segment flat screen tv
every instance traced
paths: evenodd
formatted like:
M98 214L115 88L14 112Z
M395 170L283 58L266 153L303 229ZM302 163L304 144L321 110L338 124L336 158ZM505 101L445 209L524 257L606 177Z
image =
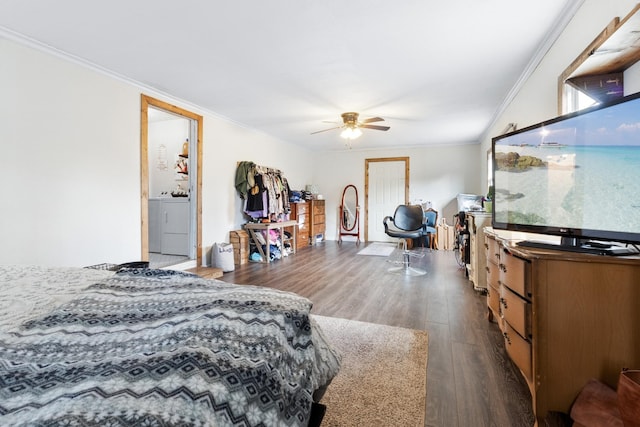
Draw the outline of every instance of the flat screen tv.
M543 240L525 240L519 245L610 255L625 255L637 253L640 242L640 94L634 94L610 103L562 116L493 138L492 147L494 195L492 219L492 226L497 229L561 236L559 244Z

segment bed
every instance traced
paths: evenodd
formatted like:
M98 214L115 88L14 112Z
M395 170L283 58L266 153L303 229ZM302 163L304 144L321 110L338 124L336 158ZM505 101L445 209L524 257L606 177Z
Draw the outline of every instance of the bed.
M216 280L206 280L189 273L126 267L116 272L77 268L56 268L29 266L0 266L0 425L99 426L306 426L310 418L312 403L338 372L341 360L310 315L311 301L298 295L261 287L235 285Z

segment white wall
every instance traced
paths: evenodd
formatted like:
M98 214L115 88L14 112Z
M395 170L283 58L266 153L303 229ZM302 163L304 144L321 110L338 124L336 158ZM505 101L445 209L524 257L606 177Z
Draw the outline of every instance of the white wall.
M83 266L106 262L117 263L141 259L140 202L140 88L71 62L0 37L0 94L0 150L5 181L0 199L0 263ZM310 156L307 151L220 119L210 114L153 93L145 93L204 115L203 158L203 247L218 241L228 241L228 233L243 224L240 202L234 191L235 166L238 161L247 160L281 169L292 183L307 183L312 175L307 163L299 160Z
M508 123L517 123L519 129L557 116L557 82L560 75L585 49L611 21L615 17L622 19L627 16L636 5L638 0L620 0L614 1L586 0L558 39L509 105L497 120L482 142L483 152L491 148L491 137L502 134ZM624 76L625 94L636 93L640 88L640 69L638 65L627 70ZM486 177L486 164L480 176Z
M79 265L140 259L139 175L139 94L132 88L72 64L0 38L0 55L3 65L0 70L0 149L3 162L4 189L0 202L2 217L0 224L0 263L33 263L49 265Z
M323 153L315 156L314 183L326 200L326 239L337 241L339 209L343 189L346 185L353 184L358 188L359 202L361 209L361 238L364 238L365 159L397 157L410 157L410 202L420 199L431 201L435 210L451 224L453 215L457 210L457 193L471 193L478 194L486 186L485 181L479 182L476 177L480 174L480 163L478 159L486 159L486 153L481 153L479 144L446 147L438 146L427 148L403 148L383 150L352 150L336 153ZM347 236L343 240L354 240Z
M292 188L299 188L311 180L312 172L307 159L311 158L311 154L297 146L285 143L260 133L249 130L212 116L204 116L203 170L203 248L208 253L213 242L229 242L229 231L239 229L246 221L242 211L242 202L235 190L235 173L237 163L241 161L252 161L260 165L280 169Z
M0 262L80 266L106 262L120 263L140 258L140 113L140 87L105 75L64 59L0 38L0 144L5 182L0 200ZM304 188L305 184L316 183L327 200L327 237L335 240L337 211L343 187L351 183L358 187L362 206L364 202L364 158L407 156L411 158L411 199L429 199L447 220L456 211L455 196L460 192L483 194L486 190L486 155L491 136L498 135L510 121L522 127L556 116L557 77L567 66L615 16L625 17L637 0L609 2L587 0L519 93L483 138L482 144L444 148L387 150L362 152L356 150L316 154L230 122L177 100L149 92L144 93L204 115L203 162L203 245L205 249L215 242L228 241L228 231L238 229L244 221L240 200L234 190L235 167L238 161L247 160L282 170L294 189ZM627 88L639 88L638 67L633 67L625 75Z

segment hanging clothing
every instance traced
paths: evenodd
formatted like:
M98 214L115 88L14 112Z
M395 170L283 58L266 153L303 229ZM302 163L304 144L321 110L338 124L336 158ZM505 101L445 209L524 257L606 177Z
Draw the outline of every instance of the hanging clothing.
M249 189L253 187L256 184L253 180L255 164L249 161L239 161L236 171L235 182L235 187L239 194L242 199L246 199Z
M290 196L291 192L287 179L283 176L281 176L281 180L283 185L282 193L283 211L285 214L289 214L291 211L290 200Z
M254 177L255 186L248 192L245 204L245 213L254 219L258 219L268 217L268 200L263 181L263 176L257 173Z
M236 172L236 188L241 198L245 200L244 212L253 219L268 218L273 221L285 220L290 212L290 206L289 197L290 189L287 181L279 170L262 166L256 165L252 162L239 162Z

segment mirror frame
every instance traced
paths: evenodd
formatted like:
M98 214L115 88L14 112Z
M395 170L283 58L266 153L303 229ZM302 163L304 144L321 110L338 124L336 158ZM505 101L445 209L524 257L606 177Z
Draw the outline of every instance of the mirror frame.
M360 218L359 213L360 209L358 191L356 186L352 184L348 184L343 190L340 207L338 224L339 222L339 237L338 242L342 243L342 236L356 236L358 245L360 242ZM350 228L345 227L343 220L345 211L345 199L348 193L348 191L352 189L355 196L355 207L354 222Z
M637 4L622 20L618 17L614 17L609 23L566 69L562 73L558 78L557 87L558 104L557 106L559 115L570 113L566 107L565 93L564 89L568 79L581 70L587 72L579 74L584 77L588 76L597 77L615 73L622 73L640 60L640 48L633 45L627 47L628 33L634 33L640 19L640 4ZM604 48L599 56L593 56L600 48ZM605 55L609 58L604 63L601 55Z
M359 220L359 215L358 194L357 189L354 185L350 184L344 188L342 196L340 217L341 223L342 228L346 231L353 231L357 224ZM353 189L353 195L355 199L355 203L354 210L355 211L353 224L349 227L344 224L345 202L345 199L351 195L347 193L351 189ZM347 209L348 212L351 209ZM349 206L346 207L349 208Z

